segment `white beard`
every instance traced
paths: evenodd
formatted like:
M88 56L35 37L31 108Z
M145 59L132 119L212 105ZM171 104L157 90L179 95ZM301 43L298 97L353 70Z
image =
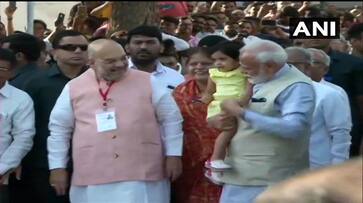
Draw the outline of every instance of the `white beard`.
M258 77L253 77L248 79L249 82L253 84L257 84L262 83L267 81L267 78L266 77L256 76Z
M261 68L258 75L256 76L249 76L248 81L253 84L257 84L262 83L268 81L268 77L265 71L263 71L265 70Z

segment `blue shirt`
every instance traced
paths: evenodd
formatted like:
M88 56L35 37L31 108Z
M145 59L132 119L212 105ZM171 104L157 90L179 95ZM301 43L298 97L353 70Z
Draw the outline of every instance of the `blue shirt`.
M349 152L351 141L350 131L352 126L350 110L348 101L346 101L339 91L321 83L313 82L313 86L316 93L316 102L311 129L310 146L310 168L318 168L329 165L341 163L345 161L349 158Z
M244 116L244 120L251 124L253 128L257 129L270 134L275 134L285 138L293 138L303 134L308 127L310 129L311 122L315 104L315 93L312 85L300 82L292 85L282 91L275 101L275 110L281 113L280 117L270 117L250 110L246 110ZM277 79L286 73L290 66L286 64L277 72L272 80ZM255 94L265 83L255 84L253 90Z

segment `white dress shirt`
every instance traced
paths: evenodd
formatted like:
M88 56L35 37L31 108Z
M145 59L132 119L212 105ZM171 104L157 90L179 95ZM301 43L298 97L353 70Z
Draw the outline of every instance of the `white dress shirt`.
M175 70L166 66L162 65L159 61L156 61L156 69L152 74L153 76L161 82L165 84L163 85L171 92L180 84L184 82L185 80L184 76ZM131 57L128 62L129 62L129 68L138 69L133 63L131 59Z
M143 199L145 203L154 202L153 199L159 202L168 202L169 195L169 181L167 180L149 182L143 181L125 181L113 183L88 186L71 186L71 196L74 202L96 202L94 198L98 199L98 202L132 202L134 198ZM183 136L182 125L183 119L176 103L171 94L164 88L164 84L159 81L155 76L151 76L152 92L152 104L154 105L156 116L162 130L161 135L164 148L165 156L182 156ZM50 169L61 168L65 168L68 160L68 151L75 121L74 115L69 93L69 85L67 84L58 99L55 106L52 111L50 118L49 127L51 136L48 139L48 156Z
M3 175L9 170L14 169L20 165L21 161L24 157L31 149L33 145L33 137L35 134L35 118L33 102L30 96L23 91L14 87L6 82L6 83L0 90L0 123L1 127L0 142L0 174Z
M311 129L310 146L310 168L317 168L343 162L349 158L349 152L351 141L350 131L352 127L349 105L339 91L321 83L313 82L313 84L316 94L316 102Z
M324 81L324 77L320 82L322 84L327 85L332 88L337 90L342 96L344 100L345 104L344 106L348 108L349 112L351 112L350 104L348 96L345 90L341 87L325 80ZM351 120L351 116L349 122L351 123L352 121Z

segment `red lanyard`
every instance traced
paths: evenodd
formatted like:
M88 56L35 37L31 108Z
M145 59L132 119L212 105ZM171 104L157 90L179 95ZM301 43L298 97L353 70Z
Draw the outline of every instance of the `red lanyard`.
M107 105L107 97L111 88L111 87L114 83L114 81L111 82L108 86L108 87L105 92L103 92L100 86L100 82L98 80L99 87L99 91L101 98L102 96L103 102L103 106L106 107Z

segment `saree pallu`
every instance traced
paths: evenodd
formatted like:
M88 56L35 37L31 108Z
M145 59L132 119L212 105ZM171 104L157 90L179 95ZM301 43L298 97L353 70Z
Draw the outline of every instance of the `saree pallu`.
M172 184L173 198L173 202L178 203L218 203L222 188L209 182L204 176L204 162L212 155L215 140L220 132L215 129L208 127L206 119L207 115L207 109L208 105L202 103L197 100L200 99L200 91L195 80L191 79L180 85L174 91L173 95L179 107L184 119L183 127L184 133L184 138L183 155L182 159L183 163L183 174Z

